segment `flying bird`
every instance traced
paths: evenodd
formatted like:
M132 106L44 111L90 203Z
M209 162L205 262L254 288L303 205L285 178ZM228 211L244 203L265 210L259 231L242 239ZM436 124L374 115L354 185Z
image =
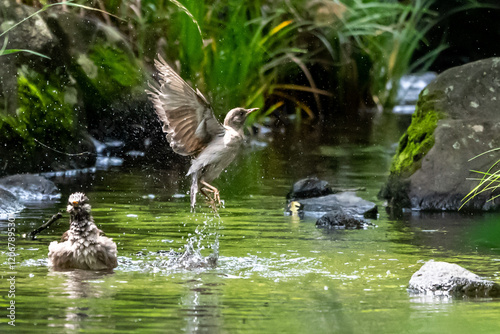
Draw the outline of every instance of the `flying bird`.
M244 139L243 127L248 115L259 108L252 109L236 108L229 111L222 124L217 120L208 101L198 89L194 90L170 67L160 55L155 61L155 66L159 73L159 88L149 83L151 91L146 91L154 105L155 111L163 125L163 131L174 152L184 156L189 156L193 158L187 176L191 176L192 182L190 194L191 204L191 209L194 210L198 190L211 201L212 207L216 208L215 203L221 204L219 190L210 183L217 178L223 170L227 168L239 152ZM213 198L208 195L212 194Z
M103 233L95 224L91 212L91 208L88 197L83 193L77 192L70 195L68 200L67 211L70 215L70 229L64 233L59 243L56 241L51 242L49 246L49 265L56 269L65 269L110 270L117 267L117 246L111 239L103 235Z

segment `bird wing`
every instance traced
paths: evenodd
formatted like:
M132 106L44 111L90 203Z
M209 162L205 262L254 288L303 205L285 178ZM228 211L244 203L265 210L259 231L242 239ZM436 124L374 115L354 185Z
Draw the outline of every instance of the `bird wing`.
M213 137L224 133L224 128L215 117L209 103L199 90L193 90L166 62L159 54L157 59L154 64L159 72L159 81L160 87L157 88L150 84L151 91L147 91L154 106L155 111L163 125L163 130L166 134L167 139L175 152L182 155L196 155L207 146Z

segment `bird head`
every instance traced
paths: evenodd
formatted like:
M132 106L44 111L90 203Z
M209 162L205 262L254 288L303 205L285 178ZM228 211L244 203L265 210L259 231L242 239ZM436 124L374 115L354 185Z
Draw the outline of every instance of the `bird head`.
M229 111L225 118L224 123L225 126L229 126L237 130L239 130L244 124L248 115L253 112L259 109L257 108L248 109L240 108L236 108Z
M71 215L90 214L91 208L88 197L83 193L79 192L77 192L70 195L68 200L67 211Z

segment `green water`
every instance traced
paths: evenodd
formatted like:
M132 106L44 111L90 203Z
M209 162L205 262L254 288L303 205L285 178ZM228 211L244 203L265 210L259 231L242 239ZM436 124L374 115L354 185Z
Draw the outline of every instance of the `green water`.
M0 221L2 277L0 285L2 289L0 332L45 333L105 332L110 333L311 333L498 333L500 302L495 299L444 299L410 296L406 290L409 279L424 261L432 259L457 263L482 276L498 281L500 257L498 215L425 214L407 213L391 219L376 196L386 177L391 155L406 120L382 115L375 119L368 131L365 126L340 125L333 129L289 131L267 140L268 146L248 152L217 182L226 205L217 218L203 206L196 214L189 213L189 197L181 197L190 187L184 175L188 165L181 165L169 170L156 166L126 166L72 179L57 180L63 191L63 199L46 204L32 203L15 219L18 234L28 232L62 208L70 192L85 191L90 198L96 223L118 244L120 265L110 274L80 271L54 272L46 268L47 245L67 229L67 215L33 241L16 238L15 290L16 327L7 326L8 282L9 271L6 256L7 221ZM282 215L286 194L294 181L313 174L339 187L367 187L357 195L379 204L380 218L374 222L378 227L363 230L323 230L315 228L315 219L300 220ZM209 255L218 243L219 260L216 267L188 269L165 265L166 258L156 251L181 250L191 244L204 255Z

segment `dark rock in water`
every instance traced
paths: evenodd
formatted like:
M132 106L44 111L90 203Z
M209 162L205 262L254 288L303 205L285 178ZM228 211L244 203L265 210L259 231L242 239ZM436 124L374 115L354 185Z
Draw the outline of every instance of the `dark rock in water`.
M11 214L21 211L24 207L17 199L13 194L8 191L4 189L0 188L0 219L5 219Z
M411 124L400 140L399 147L392 163L389 180L378 195L389 200L389 205L422 210L457 210L462 204L462 200L477 184L466 179L483 177L470 171L474 170L486 172L498 159L498 154L493 152L469 161L473 157L500 146L500 100L499 96L500 58L491 58L450 69L442 73L421 92ZM465 210L495 210L500 208L500 198L493 200L491 194L486 192L479 194L465 205Z
M327 181L321 180L315 177L310 177L312 178L307 178L297 181L293 186L291 191L287 195L287 199L300 199L316 197L328 195L333 193Z
M376 204L365 200L359 197L354 192L344 192L340 193L325 196L294 200L300 204L305 216L310 216L319 218L328 212L336 210L342 210L349 214L363 216L367 218L376 218L377 212L377 208Z
M345 210L334 210L327 213L317 220L316 225L318 227L324 227L334 229L362 229L372 224L365 220L366 219L356 217L355 215L344 211Z
M472 297L496 297L500 296L500 285L494 282L481 279L478 275L474 274L458 265L445 262L439 262L429 261L422 266L411 278L409 284L408 291L415 294L420 294L442 296L452 296L459 297L463 296Z
M0 188L8 191L21 200L36 200L60 198L61 194L56 186L52 181L48 180L41 176L30 174L17 174L1 178L0 179Z

